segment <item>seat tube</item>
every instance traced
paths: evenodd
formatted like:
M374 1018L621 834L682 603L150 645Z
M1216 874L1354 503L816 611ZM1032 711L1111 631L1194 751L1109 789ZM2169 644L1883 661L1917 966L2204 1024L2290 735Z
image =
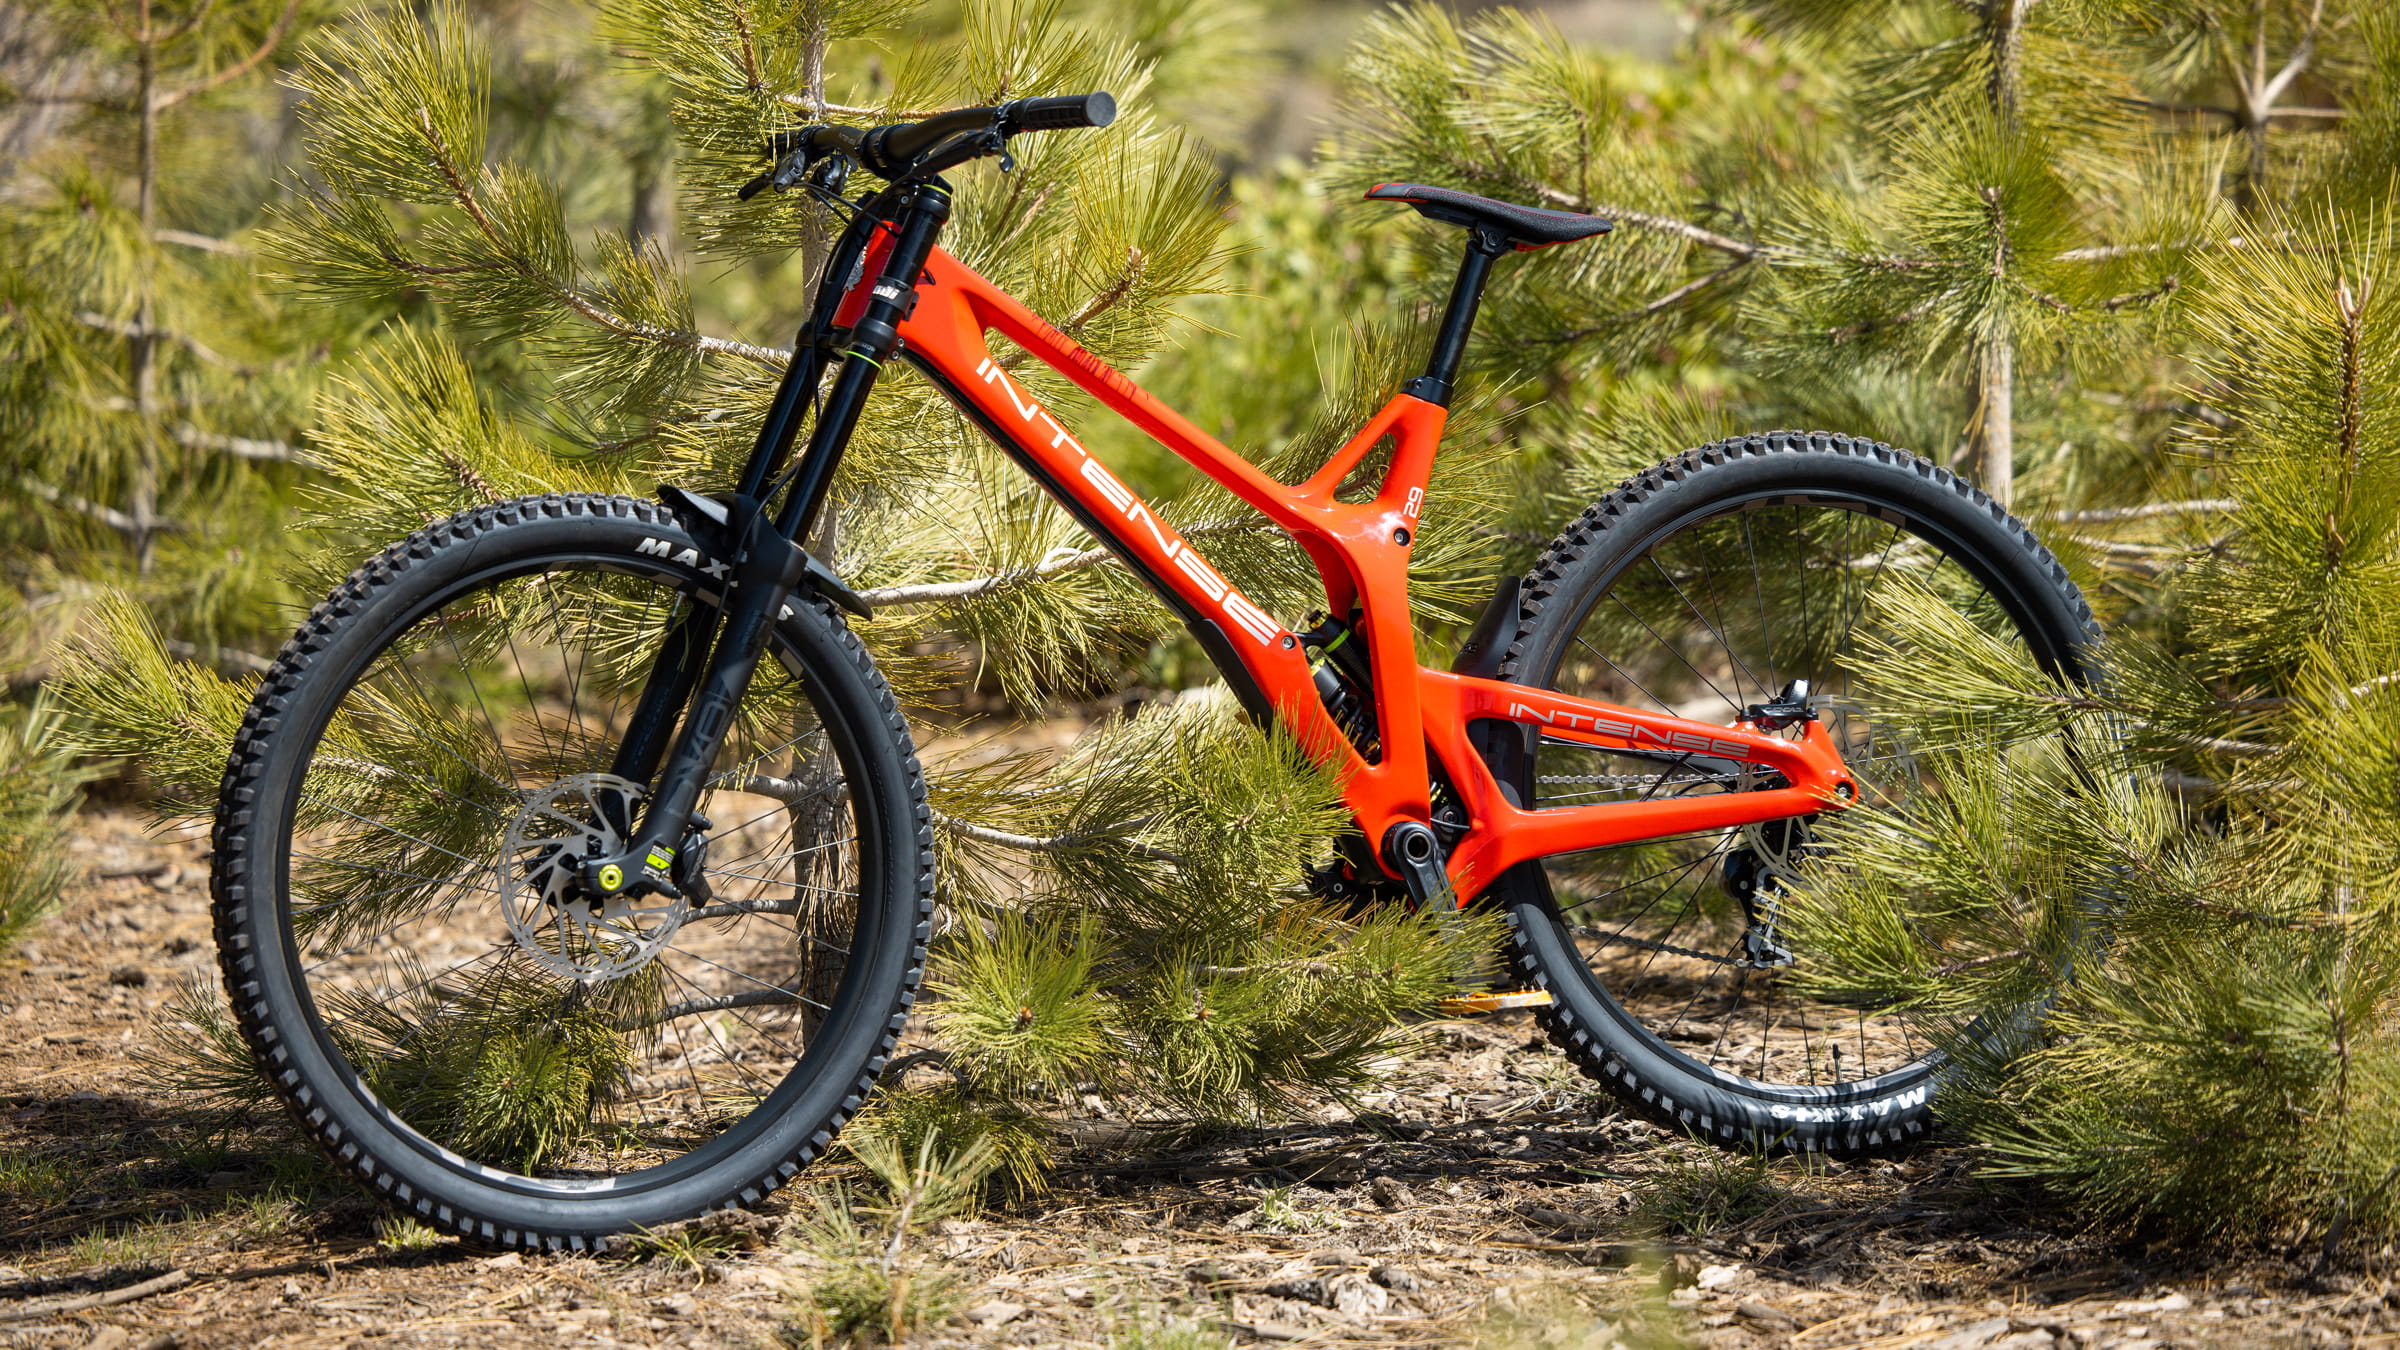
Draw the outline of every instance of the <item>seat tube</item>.
M865 311L853 325L841 372L835 382L775 523L787 539L804 540L813 527L848 442L854 432L882 364L898 345L897 325L914 309L917 279L950 213L950 196L946 185L937 180L919 185L902 204L896 240L874 285Z

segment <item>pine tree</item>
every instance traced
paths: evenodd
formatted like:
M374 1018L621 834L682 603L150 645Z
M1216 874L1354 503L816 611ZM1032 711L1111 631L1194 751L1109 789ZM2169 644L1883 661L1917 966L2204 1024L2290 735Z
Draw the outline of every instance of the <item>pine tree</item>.
M180 653L219 664L251 665L290 600L279 579L278 528L308 461L304 435L315 364L348 328L339 315L297 312L258 286L248 236L279 189L272 166L257 165L248 148L277 118L272 78L294 46L328 17L332 6L307 0L200 3L129 0L116 5L34 4L24 17L48 40L83 57L31 89L0 89L0 107L43 116L29 124L53 128L10 164L0 200L0 441L5 441L6 554L16 626L31 625L35 641L11 658L11 676L40 664L43 646L69 629L97 586L125 585L146 599Z
M566 489L643 494L660 481L720 487L747 450L787 353L777 345L833 232L822 209L797 198L735 203L766 133L826 117L858 125L1029 93L1111 89L1126 111L1105 134L1025 138L1012 171L964 169L946 246L1113 364L1133 370L1169 344L1178 300L1219 291L1227 257L1212 157L1151 108L1151 89L1173 90L1187 109L1216 50L1158 40L1203 13L1190 3L1096 7L1079 19L1055 3L969 3L942 37L901 26L908 8L874 0L787 0L719 8L619 0L596 16L635 90L659 90L674 124L674 229L643 239L620 218L580 235L570 186L497 153L489 41L457 7L371 15L323 35L291 76L318 190L288 206L260 249L302 295L379 314L426 301L326 384L310 446L324 476L302 487L312 543L299 588L321 591L367 547L463 509L525 493ZM1479 925L1351 916L1307 897L1303 875L1342 827L1331 786L1291 745L1240 723L1220 688L1199 686L1105 724L1068 753L933 764L946 932L935 961L936 1021L985 1117L1019 1119L1054 1091L1096 1085L1133 1105L1220 1117L1288 1106L1305 1094L1352 1088L1393 1044L1398 1014L1430 1006L1491 938ZM963 683L987 672L1021 709L1104 686L1163 645L1171 624L1128 575L921 384L895 376L848 454L819 548L878 612L859 632L908 700L921 733L944 726ZM244 699L241 685L167 660L143 614L117 605L66 681L94 752L138 755L171 806L206 806ZM530 1158L556 1146L605 1074L606 1047L526 1046L505 1076L443 1059L438 1047L486 1038L425 1036L431 1012L395 1007L377 1042L399 1048L382 1091L436 1095L494 1147ZM1252 596L1299 621L1315 586L1281 538L1211 485L1129 475ZM1415 551L1433 597L1465 608L1464 570L1489 558L1476 526L1498 495L1492 453L1462 455L1436 487L1455 503ZM1369 333L1315 409L1277 425L1271 463L1329 449L1396 385L1401 354ZM1089 400L1030 363L1017 375L1070 425L1091 425ZM481 1030L527 1021L503 998ZM912 1131L896 1107L880 1139Z
M1348 184L1401 176L1617 218L1616 237L1518 269L1494 292L1481 361L1553 402L1531 428L1542 472L1579 490L1658 456L1659 444L1624 445L1618 428L1678 433L1681 441L1783 420L1871 434L1959 463L2003 502L2023 483L2077 505L2114 506L2176 472L2159 451L2181 374L2158 341L2200 242L2237 231L2251 204L2328 177L2333 128L2354 111L2321 97L2360 67L2371 6L2268 4L2219 21L2216 7L2016 0L1888 5L1832 0L1759 0L1704 22L1673 69L1624 54L1574 49L1537 21L1497 10L1464 22L1433 6L1399 10L1377 21L1353 59L1350 127L1328 172Z

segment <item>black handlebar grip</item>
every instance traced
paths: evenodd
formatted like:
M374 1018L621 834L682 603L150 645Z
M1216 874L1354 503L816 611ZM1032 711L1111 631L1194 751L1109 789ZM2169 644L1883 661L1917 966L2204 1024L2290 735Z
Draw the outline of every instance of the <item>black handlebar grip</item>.
M1035 131L1105 127L1113 121L1117 110L1113 97L1105 91L1078 96L1062 96L1021 99L1007 105L1008 121L1014 131Z

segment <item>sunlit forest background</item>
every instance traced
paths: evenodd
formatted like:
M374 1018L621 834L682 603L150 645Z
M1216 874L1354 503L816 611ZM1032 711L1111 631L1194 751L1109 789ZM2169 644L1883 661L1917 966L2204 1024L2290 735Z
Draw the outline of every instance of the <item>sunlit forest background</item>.
M1511 262L1488 299L1416 574L1427 655L1445 658L1493 585L1629 472L1718 437L1790 426L1874 437L1958 470L2033 525L2082 587L2107 631L2105 682L2079 691L1936 638L1891 658L1968 785L1944 817L1861 825L1877 862L1808 899L1822 987L1911 1002L1932 1026L2038 1009L2032 1052L1961 1076L1948 1114L1998 1176L2059 1189L2107 1212L2219 1235L2367 1230L2400 1215L2400 371L2400 12L2369 0L1690 0L1585 0L1525 8L1276 0L777 0L712 8L661 3L24 0L0 4L0 795L0 942L46 922L79 795L205 813L250 686L316 598L376 547L456 510L530 492L723 485L757 421L829 236L803 208L734 204L763 130L823 115L865 125L971 97L1113 87L1129 114L1105 148L962 171L962 254L1226 442L1271 465L1321 458L1409 372L1455 263L1455 237L1360 195L1378 181L1416 181L1616 218L1612 237ZM846 516L835 565L888 612L866 635L927 738L1002 721L1130 708L1214 680L1197 647L1112 566L1045 563L1089 541L899 380L849 472L912 474L914 508ZM1228 573L1299 618L1307 588L1178 462L1029 376L1144 493L1222 542ZM1005 838L1069 838L1090 759L1018 765L1005 803L966 769L936 805ZM2126 787L2080 799L1975 754L1981 728L2077 717ZM786 65L742 70L749 28L803 33ZM488 222L434 170L490 182L509 208ZM2069 992L2030 985L2069 934L2082 943ZM436 167L405 152L417 120L457 142ZM1091 756L1160 754L1128 732ZM972 870L971 830L944 844Z

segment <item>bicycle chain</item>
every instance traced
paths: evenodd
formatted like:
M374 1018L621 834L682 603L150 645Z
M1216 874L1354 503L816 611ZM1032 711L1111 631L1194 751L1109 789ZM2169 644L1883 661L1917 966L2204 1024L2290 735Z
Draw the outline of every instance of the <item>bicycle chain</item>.
M1590 775L1541 775L1536 778L1537 784L1546 786L1567 785L1597 785L1627 787L1648 787L1658 785L1662 780L1658 774L1594 774ZM1664 781L1677 784L1730 781L1723 775L1697 774L1682 778L1669 778Z

